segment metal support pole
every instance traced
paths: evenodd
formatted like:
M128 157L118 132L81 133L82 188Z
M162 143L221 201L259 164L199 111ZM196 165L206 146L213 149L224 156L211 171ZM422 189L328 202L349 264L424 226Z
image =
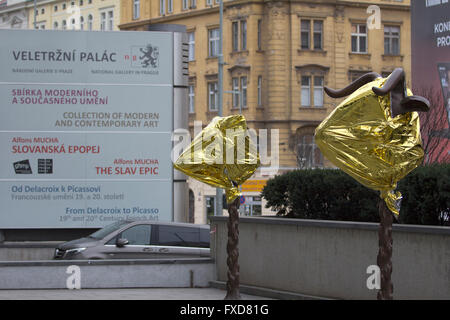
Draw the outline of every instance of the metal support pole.
M36 17L37 11L37 0L34 0L34 29L36 29L37 25Z
M393 217L392 214L385 204L384 200L380 199L379 206L380 224L378 233L379 237L379 250L377 258L377 264L380 269L380 276L381 278L380 289L377 296L378 300L393 300L393 285L391 280L392 268L392 251L393 247L392 230Z
M226 284L227 292L225 300L239 300L241 299L239 287L240 283L240 269L238 261L239 253L239 215L240 197L237 197L233 202L229 204L228 209L229 215L227 227L228 227L227 260L228 269L227 276L228 279Z
M223 0L220 0L219 13L220 18L219 35L219 43L218 66L218 116L223 116L223 67L224 63L223 54ZM223 215L223 190L220 188L216 188L216 213L219 217Z
M219 116L223 116L223 67L224 63L223 52L223 0L220 0L219 17L219 44L218 67L218 110Z

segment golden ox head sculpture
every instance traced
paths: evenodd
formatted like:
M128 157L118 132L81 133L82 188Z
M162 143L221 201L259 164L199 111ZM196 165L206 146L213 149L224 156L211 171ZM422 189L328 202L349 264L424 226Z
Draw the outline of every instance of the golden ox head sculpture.
M367 73L346 87L340 90L335 90L325 87L325 91L331 98L339 98L348 96L317 128L315 134L315 140L325 157L335 165L367 187L380 191L380 195L385 201L389 209L398 217L399 213L401 194L394 192L398 181L422 163L424 153L420 133L420 127L418 111L425 112L429 110L429 101L421 96L413 96L410 90L406 88L405 73L400 67L393 71L389 77L383 78L377 73Z

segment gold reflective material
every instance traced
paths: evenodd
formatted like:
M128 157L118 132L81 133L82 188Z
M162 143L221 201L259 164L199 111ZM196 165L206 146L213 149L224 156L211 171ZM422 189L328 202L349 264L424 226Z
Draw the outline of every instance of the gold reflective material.
M364 85L349 96L316 128L315 141L326 158L338 167L362 184L372 189L380 191L380 195L390 210L397 216L399 215L401 195L399 192L394 192L397 182L422 163L424 153L421 139L419 117L417 112L407 112L392 119L390 107L390 94L382 96L376 96L372 90L374 86L381 87L385 82L387 78L379 78ZM408 88L407 95L412 96L411 92Z
M247 130L247 125L244 117L240 115L234 115L226 117L215 117L208 126L203 129L194 139L189 146L179 157L174 164L174 167L189 176L215 187L224 188L226 192L227 203L232 203L240 194L238 186L245 182L256 170L260 166L260 161L256 146L256 136L253 138Z

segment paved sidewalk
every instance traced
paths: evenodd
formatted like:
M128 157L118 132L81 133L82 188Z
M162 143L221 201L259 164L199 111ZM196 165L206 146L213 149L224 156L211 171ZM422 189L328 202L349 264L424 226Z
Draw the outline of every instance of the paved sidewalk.
M70 290L66 289L40 290L0 290L0 300L223 300L226 294L224 290L213 288L137 288L135 289L92 289ZM243 300L269 300L269 298L262 297L244 294L240 294Z

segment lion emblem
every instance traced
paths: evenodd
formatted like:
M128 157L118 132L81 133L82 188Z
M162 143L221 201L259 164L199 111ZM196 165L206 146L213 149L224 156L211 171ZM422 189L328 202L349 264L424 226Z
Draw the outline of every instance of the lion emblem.
M146 68L150 66L154 68L156 68L158 65L159 50L158 47L155 47L150 44L144 48L140 48L140 52L144 54L138 58L141 60L141 65Z

